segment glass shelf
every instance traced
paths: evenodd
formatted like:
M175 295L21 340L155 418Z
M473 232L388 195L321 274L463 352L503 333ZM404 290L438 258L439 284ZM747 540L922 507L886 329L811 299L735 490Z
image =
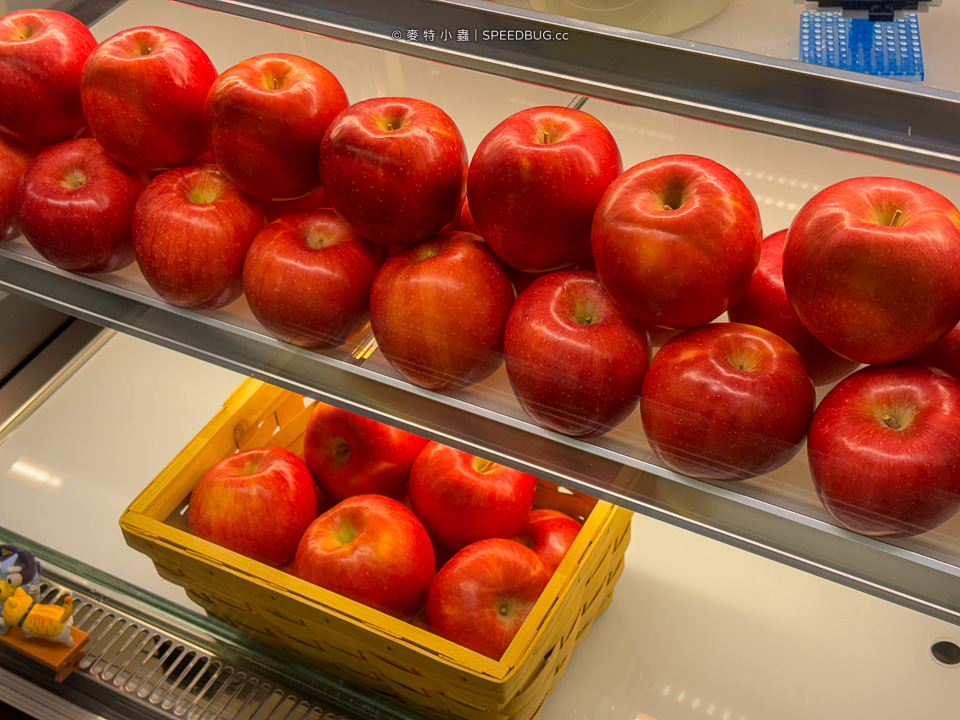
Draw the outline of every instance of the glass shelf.
M407 0L397 3L363 0L348 3L308 0L277 0L266 4L233 0L186 0L190 4L382 49L594 97L941 170L960 172L960 92L806 64L792 59L759 54L757 43L734 43L751 49L732 49L695 40L662 36L557 16L483 0ZM449 29L452 39L445 41L407 41L406 30L418 28ZM551 41L501 39L529 32L536 38L550 32ZM466 41L455 39L459 30L467 31ZM953 68L953 59L945 56L942 65ZM719 42L723 36L708 35L710 41ZM952 42L941 41L939 46L952 47Z
M334 404L609 500L639 512L807 570L950 621L960 624L960 601L956 596L960 571L960 518L917 539L885 542L858 536L834 526L817 502L807 476L804 454L770 476L733 485L693 480L663 468L643 439L637 414L604 437L588 442L550 433L528 420L515 402L502 369L484 383L447 395L421 390L398 377L364 332L343 349L328 353L314 353L280 343L257 330L243 299L220 311L197 313L174 308L157 300L132 268L107 281L63 272L38 259L22 239L0 249L0 286L72 315Z
M784 227L798 204L833 177L886 171L914 179L933 174L940 192L960 194L959 179L811 146L803 140L927 166L960 170L960 142L954 132L960 107L951 93L886 81L864 82L848 73L817 74L802 66L671 39L570 23L572 43L562 51L465 43L458 49L427 48L391 39L389 30L428 16L436 27L545 27L543 17L485 3L412 0L394 5L276 2L266 8L235 2L194 2L226 13L155 0L133 0L118 6L92 28L99 40L134 25L155 24L178 30L198 41L221 70L247 57L280 49L314 58L339 75L352 99L403 93L440 103L461 127L470 151L497 122L523 106L581 103L570 91L593 95L586 108L608 123L621 145L625 166L668 151L700 152L736 169L760 198L767 231ZM0 287L81 318L369 416L612 501L621 505L960 625L960 517L920 538L888 542L862 537L836 527L816 500L803 455L770 476L736 484L701 482L674 473L661 466L644 439L637 414L609 434L592 442L567 438L542 429L528 419L514 399L503 369L483 383L446 396L422 390L402 380L377 350L368 329L334 352L314 353L277 342L260 329L242 298L223 310L201 313L185 311L160 302L134 267L103 277L80 276L52 268L21 239L0 246ZM802 169L787 175L750 163L773 148ZM651 80L624 69L657 67L656 93ZM724 125L765 131L759 135L679 117L718 120ZM921 121L907 140L901 122L915 114ZM768 90L790 84L799 94ZM895 98L888 112L869 113Z

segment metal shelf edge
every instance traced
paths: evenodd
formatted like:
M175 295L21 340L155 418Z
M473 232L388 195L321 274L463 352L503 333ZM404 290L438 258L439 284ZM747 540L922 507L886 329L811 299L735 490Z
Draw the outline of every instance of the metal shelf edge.
M388 423L576 489L655 518L861 590L960 626L960 568L904 547L854 535L824 521L765 501L726 486L692 480L636 458L583 441L557 436L533 425L495 414L456 398L431 393L372 371L318 354L305 354L210 318L137 301L105 284L53 270L0 251L0 288L22 295L72 315ZM709 512L696 510L707 503Z
M594 97L939 170L960 173L960 141L954 129L960 124L960 94L919 85L737 51L517 9L478 0L406 0L397 4L360 0L349 3L307 0L278 0L269 4L236 0L177 0L184 3L335 38ZM468 31L469 41L408 42L393 35L418 26ZM567 33L565 41L483 41L483 32L499 31Z

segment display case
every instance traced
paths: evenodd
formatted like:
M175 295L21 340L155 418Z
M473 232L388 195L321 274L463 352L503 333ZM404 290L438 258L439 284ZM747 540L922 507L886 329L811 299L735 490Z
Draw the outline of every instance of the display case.
M201 615L196 605L122 542L117 524L121 513L212 416L245 376L323 401L526 472L558 486L634 511L632 541L615 600L576 652L539 716L545 718L843 717L852 716L951 718L959 698L960 515L914 538L871 538L840 527L818 500L803 449L782 467L740 482L696 479L670 469L647 440L639 412L593 440L567 436L539 426L516 400L505 368L468 387L440 393L411 384L383 354L368 324L335 349L314 351L279 341L264 330L243 297L218 310L187 310L165 303L134 264L110 274L77 274L52 266L22 237L0 245L0 290L76 318L76 327L105 329L0 427L0 459L10 500L0 511L0 539L43 553L51 587L67 588L85 600L83 621L105 635L76 676L56 687L37 669L0 654L9 702L44 691L107 716L320 717L330 709L347 717L417 717L421 711L256 642ZM807 199L836 182L861 175L912 180L960 202L960 90L952 73L951 29L960 25L960 12L944 3L921 14L927 77L911 82L803 64L796 59L800 14L817 3L733 0L684 23L674 17L670 36L555 14L565 3L410 0L394 4L127 0L121 3L80 2L66 6L102 40L130 26L153 25L175 29L199 43L220 72L253 55L282 51L315 59L339 77L351 101L382 96L418 97L442 107L458 125L470 156L497 123L521 109L547 105L582 109L602 122L617 139L624 169L665 154L704 156L733 170L756 198L765 234L787 228ZM120 666L120 660L152 662L148 678ZM152 637L151 654L134 652L141 637ZM867 698L872 676L887 690ZM820 402L833 384L817 389Z

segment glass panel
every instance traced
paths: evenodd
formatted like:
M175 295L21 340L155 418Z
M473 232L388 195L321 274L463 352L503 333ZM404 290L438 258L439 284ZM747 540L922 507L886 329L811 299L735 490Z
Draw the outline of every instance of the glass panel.
M479 384L442 395L408 383L374 345L368 329L339 349L318 354L273 340L260 328L243 298L218 311L193 312L168 306L150 289L135 266L106 276L78 276L49 267L22 238L0 247L0 284L72 313L207 360L334 403L689 528L953 620L960 611L954 589L960 573L957 520L918 539L886 542L854 535L836 527L816 501L801 456L766 480L732 484L693 480L663 467L645 439L637 412L611 432L595 440L572 439L537 426L517 404L504 367ZM181 4L131 0L94 27L98 39L146 22L176 29L198 41L221 70L254 54L282 50L314 57L339 75L352 99L385 95L409 95L433 101L448 111L462 130L470 153L495 124L520 108L541 105L581 105L581 99L563 92L357 44L349 44ZM739 173L758 197L767 231L785 227L794 211L818 188L852 174L886 174L917 179L949 195L958 193L956 178L800 143L592 99L585 107L607 124L620 144L625 166L667 152L702 153Z

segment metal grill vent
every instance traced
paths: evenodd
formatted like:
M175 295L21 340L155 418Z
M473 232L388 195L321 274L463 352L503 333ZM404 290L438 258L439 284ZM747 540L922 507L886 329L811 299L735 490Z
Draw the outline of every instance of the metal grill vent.
M82 594L70 590L74 603L74 625L90 635L87 652L80 662L77 670L114 692L122 693L126 698L148 706L156 713L186 720L351 720L345 716L326 709L245 669L223 660ZM56 603L67 590L43 581L40 602Z

